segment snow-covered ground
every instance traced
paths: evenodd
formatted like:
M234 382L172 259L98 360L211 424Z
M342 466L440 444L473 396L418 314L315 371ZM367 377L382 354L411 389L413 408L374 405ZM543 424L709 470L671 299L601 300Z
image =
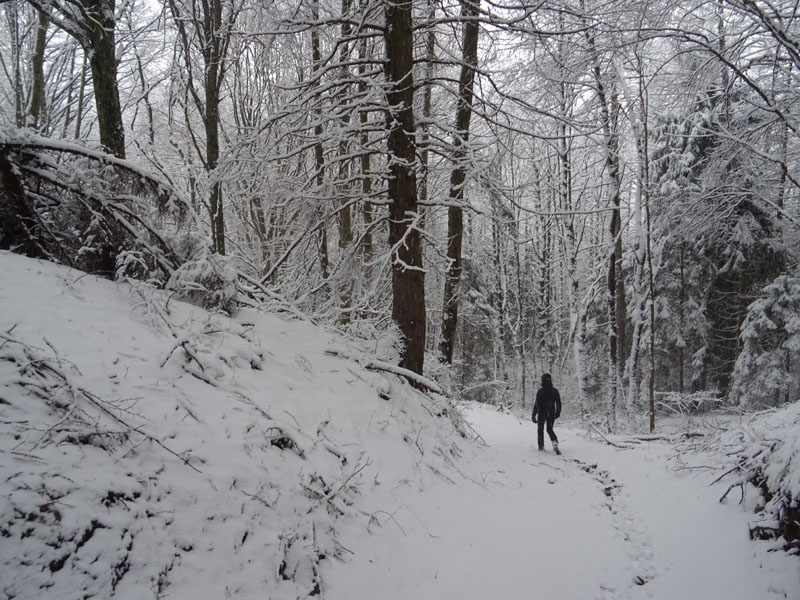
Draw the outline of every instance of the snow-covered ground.
M527 489L532 518L519 524L531 530L532 545L531 568L532 580L553 580L548 586L558 598L746 599L800 598L800 565L797 558L771 551L775 543L749 540L748 524L753 518L751 503L739 504L739 492L731 493L723 505L718 501L729 485L724 482L709 486L721 473L719 461L700 453L682 452L672 444L664 441L644 442L634 449L618 449L568 429L559 429L563 458L531 449L534 432L533 425L477 406L469 413L476 426L493 448L498 465L506 465L509 483ZM563 557L559 568L541 570L536 566L547 553L545 541ZM590 578L589 566L609 562L611 566L602 568L602 576L591 578L595 591L585 593L577 587L579 581ZM535 533L543 527L556 529L555 534L544 537ZM576 529L582 529L584 543L571 541ZM562 497L550 511L546 496ZM572 497L583 496L577 504Z
M675 447L663 441L646 442L636 449L617 449L568 429L559 429L563 457L535 449L535 425L485 406L469 405L465 414L489 446L472 452L459 464L469 477L420 496L398 498L396 517L404 535L387 544L377 538L348 540L358 551L346 564L332 565L323 572L331 585L329 598L387 598L408 599L541 597L565 600L641 598L659 600L800 598L800 565L797 558L771 551L775 543L749 540L748 523L753 514L735 498L723 505L718 502L728 485L709 485L720 473L699 454L677 456Z
M375 359L391 361L392 344L358 342L301 320L288 320L247 308L232 318L211 314L140 285L117 284L54 265L0 252L0 598L249 598L404 599L424 600L497 598L707 600L800 599L800 562L766 542L748 539L754 498L739 504L738 490L719 503L730 482L708 485L726 469L725 462L667 441L643 442L623 451L558 423L564 457L536 450L534 424L484 406L470 405L458 409L487 444L472 439L449 418L454 410L443 397L418 393L397 376L374 369Z

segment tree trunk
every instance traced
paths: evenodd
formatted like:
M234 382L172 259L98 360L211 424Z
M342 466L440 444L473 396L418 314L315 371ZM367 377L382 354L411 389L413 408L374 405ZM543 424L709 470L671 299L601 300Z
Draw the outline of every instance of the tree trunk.
M403 337L406 349L399 365L419 374L423 374L426 326L424 275L422 263L421 237L417 228L418 208L415 169L416 151L414 138L412 2L396 4L390 2L385 5L385 26L387 97L389 107L387 112L389 171L387 190L390 207L389 243L393 254L392 267L393 317Z
M685 337L686 331L686 317L685 313L686 295L685 260L685 242L681 240L679 261L680 269L680 280L678 306L679 316L679 328L681 339L679 340L678 353L679 387L679 391L682 395L685 390L685 355L686 341Z
M520 408L526 410L527 386L527 365L526 346L525 342L527 333L525 318L524 294L523 279L522 275L523 267L519 227L522 219L522 208L518 205L516 218L514 224L515 263L516 275L517 325L515 332L514 346L519 360L519 366L521 377L521 397Z
M85 96L87 81L87 58L84 56L81 68L80 80L76 110L75 131L74 136L77 140L82 138L81 132L83 124L83 117L85 101Z
M649 302L650 333L649 346L650 354L649 377L649 429L651 433L655 430L655 342L656 329L655 308L656 295L655 278L653 263L652 234L650 208L649 175L648 176L645 197L645 202L647 241L648 274L650 295ZM649 154L645 145L645 158L649 161ZM645 143L647 138L645 135Z
M87 25L87 35L90 47L85 49L89 55L98 121L100 143L106 151L120 158L125 158L125 140L117 78L117 68L115 34L115 5L114 0L89 1Z
M314 130L314 147L315 181L317 192L320 196L318 200L321 205L324 201L321 195L324 188L325 176L325 164L324 159L322 115L320 109L315 109L313 113L315 121ZM314 0L312 6L312 19L315 23L311 30L312 72L312 77L315 79L321 68L321 55L319 34L316 27L316 23L319 19L319 0ZM320 227L318 233L319 255L322 278L327 281L329 274L329 259L327 235L327 226L324 222ZM322 218L327 211L318 208L318 213ZM319 98L318 91L315 98Z
M572 348L578 410L582 421L588 413L585 390L586 390L584 359L586 316L586 311L581 300L581 277L578 271L578 242L575 222L577 217L573 215L566 217L566 233L564 240L568 274L568 297L570 320L570 327L572 334ZM562 124L559 128L558 148L560 167L560 194L562 198L562 209L565 213L573 210L572 189L572 171L566 125ZM565 96L562 116L567 117Z
M338 238L339 256L339 262L346 260L346 253L353 240L352 212L350 206L350 194L345 191L340 200L338 215L339 234ZM351 13L351 0L341 0L341 8L342 18L340 48L341 80L346 82L349 78L349 69L347 65L350 43L348 39L351 34L351 26L348 20L352 17ZM345 324L350 323L354 281L354 277L345 272L338 285L339 291L340 323ZM349 152L350 143L347 137L342 137L339 144L339 177L344 187L348 188L352 185L348 176L351 166L351 160L345 158ZM342 98L342 103L346 101L349 89L349 85L342 85L339 92ZM346 112L341 119L342 128L346 130L349 121L350 115Z
M429 200L428 184L429 180L430 131L430 120L432 112L432 99L433 81L436 57L436 37L435 33L436 3L432 0L428 0L428 19L429 27L426 37L426 45L424 69L423 98L423 105L422 109L423 123L418 129L419 138L418 147L420 158L420 168L421 180L419 184L419 202L424 203Z
M6 7L6 15L8 22L8 27L11 38L8 43L11 47L12 72L10 78L13 83L14 111L14 124L18 127L22 127L24 123L24 93L22 81L23 44L21 39L19 19L19 5L15 4L8 4ZM2 65L6 69L5 64Z
M459 94L457 102L456 123L453 144L453 169L451 173L450 184L448 216L448 242L447 249L448 265L445 281L443 301L442 331L439 349L443 358L448 364L452 364L455 345L458 321L459 290L462 268L463 213L460 204L463 200L467 168L466 162L468 155L469 130L472 111L474 77L477 66L479 29L479 0L462 0L462 16L465 20L463 38L463 57L459 85Z
M37 10L38 16L38 23L31 67L32 73L32 86L30 103L28 112L29 118L29 125L36 129L42 129L42 114L45 109L45 91L44 58L47 31L49 24L49 16L46 10Z
M608 183L609 204L612 210L609 226L611 249L609 256L607 284L607 295L609 326L609 368L607 425L610 431L615 431L617 426L617 404L624 374L625 328L625 305L624 284L622 270L621 189L619 158L619 135L617 129L617 120L619 104L615 94L608 95L604 84L594 38L587 30L586 36L592 60L592 66L598 102L600 106L605 147L605 167Z
M221 35L222 21L222 0L210 0L205 6L204 24L206 44L204 49L205 71L205 119L207 167L210 179L209 208L213 251L225 255L225 229L222 186L217 171L220 155L219 132L220 116L219 112L222 71Z
M632 218L634 229L633 267L632 271L633 306L632 331L630 349L625 368L627 373L628 389L626 407L626 415L629 422L640 408L640 396L641 374L640 363L642 347L642 338L646 323L645 316L649 299L649 287L645 282L645 273L647 266L647 243L643 213L648 186L647 130L643 77L640 60L638 95L638 103L629 86L621 61L615 58L614 62L618 81L626 101L628 119L630 123L636 152L636 188ZM620 346L625 346L624 336L620 334ZM623 279L620 272L617 284ZM621 328L625 329L625 317ZM624 284L621 293L624 294Z
M359 112L359 122L361 126L360 142L361 146L360 168L361 184L361 190L363 198L363 204L362 217L365 228L362 245L365 270L365 278L368 283L371 279L371 269L370 265L373 257L373 238L371 230L371 226L373 219L373 210L370 197L372 193L371 158L369 151L369 134L367 130L369 119L369 112L363 108ZM366 72L366 60L368 53L368 40L365 36L359 42L359 81L358 88L360 93L364 98L367 93L367 84L365 80Z
M211 186L209 200L209 210L213 251L222 255L225 255L225 230L222 186L215 171L218 166L220 149L219 144L219 100L218 95L209 93L207 86L206 103L206 135L208 170L211 178ZM210 74L217 69L212 68L207 69Z

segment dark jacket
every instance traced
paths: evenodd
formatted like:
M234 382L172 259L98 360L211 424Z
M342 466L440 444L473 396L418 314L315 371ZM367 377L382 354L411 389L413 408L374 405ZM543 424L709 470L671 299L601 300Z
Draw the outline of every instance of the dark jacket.
M554 420L560 417L562 404L558 389L553 386L551 381L543 384L537 393L533 408L532 419Z

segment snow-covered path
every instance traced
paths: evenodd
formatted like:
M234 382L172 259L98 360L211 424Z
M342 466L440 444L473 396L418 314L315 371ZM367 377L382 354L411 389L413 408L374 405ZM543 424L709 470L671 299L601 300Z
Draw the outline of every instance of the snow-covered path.
M353 540L355 554L347 563L325 572L326 597L332 600L355 598L463 599L540 597L561 600L622 599L683 600L800 598L800 566L796 558L767 552L768 544L750 542L747 531L748 513L734 501L729 507L717 503L725 485L708 487L713 477L707 470L668 470L666 445L653 442L634 450L618 450L562 428L560 432L565 457L535 450L535 426L487 408L473 407L467 415L489 446L466 459L470 475L479 485L462 482L450 485L434 481L394 491L393 526L402 530L400 537L384 531Z
M634 597L662 599L677 598L763 599L774 598L800 598L800 563L782 553L767 553L768 543L750 541L747 524L752 515L742 506L738 505L740 494L738 490L731 492L725 505L718 503L726 488L725 484L709 486L719 473L701 469L670 470L667 466L665 454L669 449L659 442L637 450L616 450L606 445L588 444L582 440L576 444L575 452L594 452L596 461L610 469L621 485L619 496L624 502L624 509L645 534L651 544L653 577Z
M709 486L720 468L675 468L674 448L656 441L625 452L586 438L558 422L565 457L535 450L535 426L481 404L467 407L464 414L488 444L484 447L464 439L445 415L451 408L444 399L417 393L400 379L365 369L351 354L372 360L374 351L307 323L243 309L235 319L208 313L144 287L108 282L49 263L0 252L0 283L0 316L0 538L0 598L236 599L417 600L551 599L555 600L800 600L799 560L747 539L754 499L739 507L737 490L725 506L717 502L728 482ZM680 458L687 467L701 467L708 459L687 451Z

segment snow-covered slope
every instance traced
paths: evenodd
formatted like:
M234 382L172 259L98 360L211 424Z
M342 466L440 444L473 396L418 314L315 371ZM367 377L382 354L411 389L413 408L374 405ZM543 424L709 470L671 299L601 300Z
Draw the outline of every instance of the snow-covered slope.
M453 425L460 417L443 397L419 393L395 375L365 367L391 361L392 343L369 347L306 322L243 309L235 318L213 315L146 287L117 284L48 263L0 252L0 599L157 598L188 599L465 600L538 597L562 600L783 600L800 598L799 558L778 550L780 543L748 539L758 494L743 484L746 502L738 503L738 487L719 503L735 474L730 468L744 448L767 446L777 459L764 473L771 478L777 465L791 495L796 487L798 413L795 406L746 424L754 439L729 431L709 442L677 442L678 436L606 444L558 421L563 457L536 450L534 425L480 404L466 406L463 415L487 443L479 445Z
M339 357L363 355L362 348L316 326L243 309L235 318L213 315L145 287L117 284L52 264L0 252L0 512L0 596L22 598L266 598L299 598L320 593L320 560L346 556L350 551L337 542L338 523L365 531L391 521L390 489L411 481L419 489L431 478L442 478L462 439L449 418L446 400L419 394L397 377L363 369L353 360Z

